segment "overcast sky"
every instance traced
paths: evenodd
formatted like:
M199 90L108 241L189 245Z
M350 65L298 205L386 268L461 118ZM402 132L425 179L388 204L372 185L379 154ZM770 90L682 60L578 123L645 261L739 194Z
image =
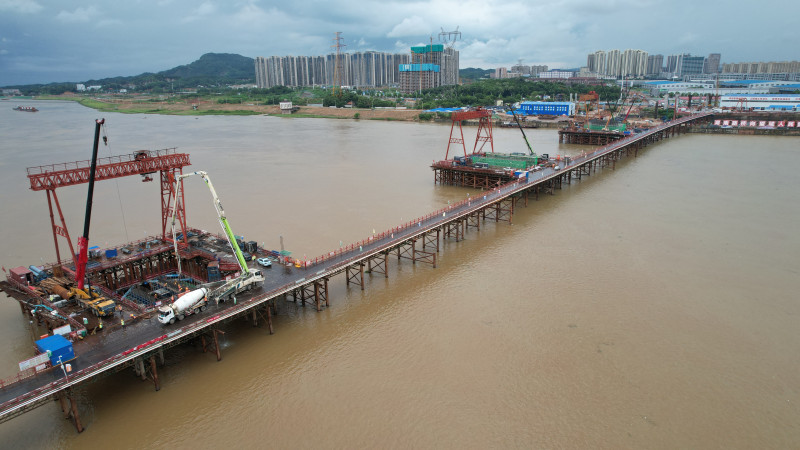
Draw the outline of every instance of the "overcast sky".
M460 52L461 68L472 67L486 68L509 67L521 60L525 65L546 64L552 68L572 68L586 65L586 54L598 50L634 48L654 54L690 53L704 56L715 51L722 54L722 62L799 60L800 1L634 0L379 1L367 0L310 1L298 0L121 0L0 0L0 86L65 81L77 82L105 77L138 75L143 72L157 72L193 62L206 52L233 53L249 56L321 55L331 52L333 33L341 30L346 51L379 51L409 53L409 46L439 41L439 32L459 29L462 39L454 44Z

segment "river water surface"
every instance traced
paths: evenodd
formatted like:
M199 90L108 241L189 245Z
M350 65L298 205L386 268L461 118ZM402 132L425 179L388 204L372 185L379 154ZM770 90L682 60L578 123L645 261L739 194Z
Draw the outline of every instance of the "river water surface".
M85 432L78 434L53 403L0 425L2 448L516 448L797 448L800 444L800 234L798 141L791 137L685 135L649 146L643 152L516 210L512 223L488 224L461 241L444 243L435 268L389 258L389 277L369 277L365 290L346 288L343 275L330 280L331 307L321 312L280 301L274 336L243 321L226 327L221 362L189 345L168 351L166 367L160 368L161 390L125 371L83 387L78 393ZM190 117L105 114L109 146L100 148L100 157L172 147L191 155L192 169L209 171L235 233L279 249L281 236L293 256L312 258L465 198L477 191L434 185L430 162L444 157L450 126L390 122L264 117ZM90 158L96 112L73 103L37 102L38 114L15 112L5 102L0 109L0 261L5 268L55 261L45 193L29 190L25 167ZM96 184L90 245L114 245L160 233L159 185L130 178ZM14 301L0 296L0 378L15 375L18 361L31 356L31 330ZM187 217L191 226L218 231L214 209L204 184L186 182ZM58 190L73 239L82 232L86 185ZM577 154L585 147L559 145L556 130L528 130L528 137L537 153ZM526 151L518 129L495 129L495 151Z

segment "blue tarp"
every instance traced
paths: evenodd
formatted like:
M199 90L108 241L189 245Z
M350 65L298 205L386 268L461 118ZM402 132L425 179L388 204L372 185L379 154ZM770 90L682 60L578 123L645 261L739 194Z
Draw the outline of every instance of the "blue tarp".
M448 112L446 113L462 111L464 109L462 108L433 108L435 109L425 110L425 112Z

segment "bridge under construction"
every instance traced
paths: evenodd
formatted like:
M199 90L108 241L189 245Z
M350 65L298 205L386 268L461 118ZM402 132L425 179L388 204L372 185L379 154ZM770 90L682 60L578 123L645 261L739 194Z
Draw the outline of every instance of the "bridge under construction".
M65 417L71 417L79 433L83 429L73 388L127 368L133 368L138 377L152 381L155 389L160 390L158 367L164 364L164 353L172 347L191 341L201 343L203 351L213 351L219 361L222 357L219 337L225 324L237 319L245 318L273 333L272 316L277 313L277 299L290 300L322 310L336 301L329 296L329 282L341 274L347 286L364 290L371 275L389 277L389 260L425 264L435 269L439 250L449 242L463 240L471 229L478 229L490 222L512 222L515 210L544 194L554 195L564 185L607 168L614 169L617 161L626 156L635 156L647 145L681 134L694 124L706 122L711 114L703 113L678 119L562 161L557 165L524 174L459 166L447 159L432 164L436 183L483 188L479 194L312 259L293 259L284 254L252 246L252 255L272 258L275 263L272 274L260 288L237 295L236 301L217 304L174 325L165 326L142 319L152 315L155 305L143 304L117 294L139 282L174 272L179 256L189 276L199 281L209 281L209 264L215 261L214 253L206 247L190 244L190 235L205 242L220 241L222 237L199 232L182 223L177 256L173 248L175 243L167 233L169 216L181 216L182 199L177 199L173 181L189 163L188 155L169 150L101 163L103 177L141 175L145 179L160 171L162 190L162 234L127 246L133 251L112 261L102 260L86 270L94 285L126 307L125 314L133 318L129 323L109 326L103 331L75 342L75 358L70 373L60 366L25 371L0 383L0 421L6 421L57 399ZM75 274L58 252L58 237L70 238L55 193L56 187L82 183L86 165L28 169L33 189L47 191L58 261L42 268L53 276L71 279ZM10 278L0 284L7 294L19 301L23 313L33 318L37 304L58 312L60 308L23 281ZM69 323L74 337L86 335L91 325L72 319ZM223 258L218 261L221 276L233 274L239 265ZM52 314L46 319L52 327L63 324ZM53 205L58 210L60 225L53 213ZM126 333L113 333L124 326Z

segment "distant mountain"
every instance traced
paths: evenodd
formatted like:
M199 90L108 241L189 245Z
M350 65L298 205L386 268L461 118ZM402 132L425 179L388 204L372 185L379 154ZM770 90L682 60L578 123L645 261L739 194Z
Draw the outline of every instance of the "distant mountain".
M139 75L86 80L81 83L87 86L99 85L106 89L116 90L125 88L137 91L145 90L168 91L201 86L211 87L232 84L255 84L255 72L254 59L236 54L220 53L206 53L194 62L156 73L143 73ZM27 95L44 94L59 94L70 91L74 91L76 84L71 82L13 86L8 88L17 88Z
M483 78L487 78L495 71L492 69L468 68L458 70L460 78L474 81Z
M179 66L165 71L160 72L156 75L161 75L172 78L215 77L231 79L246 79L255 80L254 59L236 54L222 53L208 53L201 56L198 60L186 65Z

